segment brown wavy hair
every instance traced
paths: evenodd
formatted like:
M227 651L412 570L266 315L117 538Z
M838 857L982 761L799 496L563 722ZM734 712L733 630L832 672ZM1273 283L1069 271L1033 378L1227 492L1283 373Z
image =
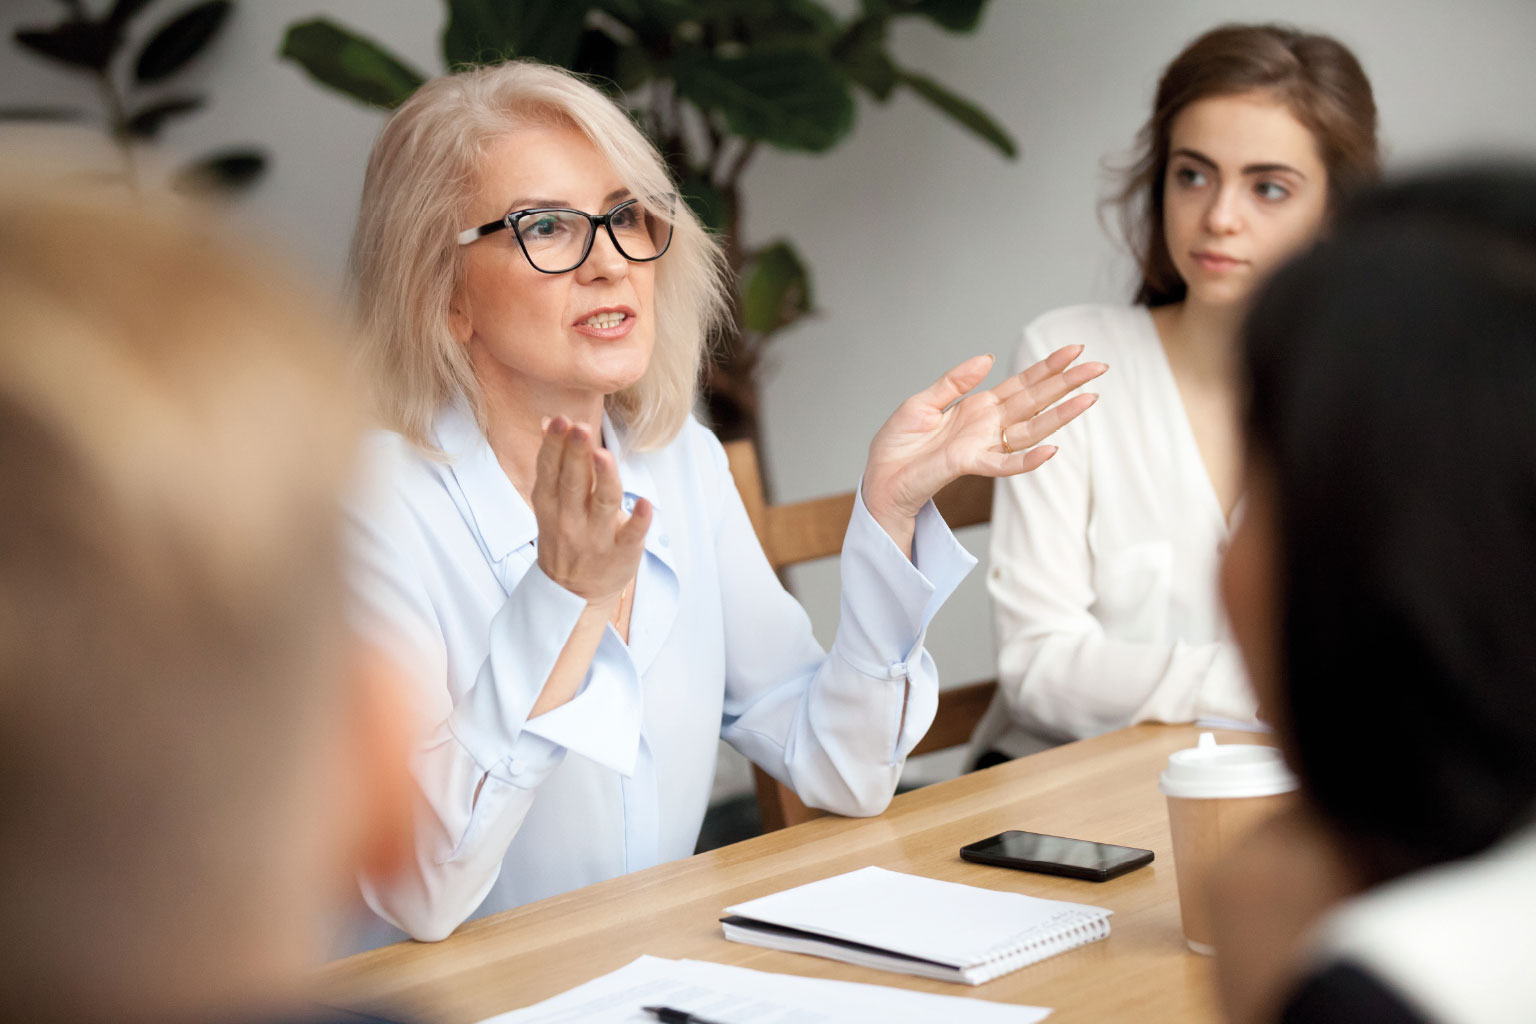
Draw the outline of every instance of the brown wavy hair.
M1122 231L1141 272L1135 303L1154 307L1182 301L1187 290L1165 245L1163 195L1173 121L1186 106L1206 98L1259 91L1271 93L1312 133L1328 176L1329 209L1380 177L1376 108L1370 83L1355 55L1335 38L1276 24L1226 24L1209 31L1192 42L1167 66L1158 84L1151 117L1138 133L1134 163L1122 171L1122 187L1107 201L1119 211Z

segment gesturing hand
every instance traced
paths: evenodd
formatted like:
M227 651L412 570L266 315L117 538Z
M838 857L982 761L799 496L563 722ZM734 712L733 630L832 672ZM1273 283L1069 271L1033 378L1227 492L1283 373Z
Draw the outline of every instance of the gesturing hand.
M1093 404L1098 395L1083 394L1053 406L1064 396L1103 373L1108 366L1095 362L1071 366L1083 349L1080 345L1066 347L990 389L967 394L992 369L992 356L974 357L953 368L931 386L903 402L877 433L872 443L863 480L863 496L870 513L900 545L910 541L915 514L940 488L962 475L1010 476L1036 469L1056 452L1054 447L1033 447Z
M551 580L588 601L589 605L617 604L626 585L636 575L653 509L646 500L638 499L631 514L622 511L622 489L614 455L596 445L590 428L558 416L547 425L537 459L532 504L538 527L538 565Z

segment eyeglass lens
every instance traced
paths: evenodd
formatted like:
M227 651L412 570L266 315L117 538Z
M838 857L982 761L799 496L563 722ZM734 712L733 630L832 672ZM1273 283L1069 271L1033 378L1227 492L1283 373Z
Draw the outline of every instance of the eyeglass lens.
M552 209L532 212L517 219L513 224L528 258L538 270L551 273L565 272L579 265L590 250L596 225L587 215L573 210ZM621 255L632 261L649 261L665 251L671 239L671 222L653 212L642 202L633 200L611 210L607 226Z

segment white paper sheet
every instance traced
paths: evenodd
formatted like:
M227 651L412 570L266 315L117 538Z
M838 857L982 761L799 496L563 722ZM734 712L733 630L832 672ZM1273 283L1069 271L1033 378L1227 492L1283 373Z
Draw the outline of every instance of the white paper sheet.
M1050 1015L1050 1009L918 992L890 987L770 973L706 962L642 956L628 965L533 1006L489 1018L480 1024L655 1024L655 1019L640 1008L649 1004L685 1010L721 1024L865 1024L871 1020L889 1024L1034 1024Z

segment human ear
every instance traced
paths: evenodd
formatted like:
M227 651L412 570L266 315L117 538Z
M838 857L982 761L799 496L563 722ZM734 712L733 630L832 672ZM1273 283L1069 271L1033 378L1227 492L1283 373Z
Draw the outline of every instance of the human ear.
M461 293L455 293L449 307L447 320L450 332L456 341L462 345L467 344L473 334L473 323L466 300Z

